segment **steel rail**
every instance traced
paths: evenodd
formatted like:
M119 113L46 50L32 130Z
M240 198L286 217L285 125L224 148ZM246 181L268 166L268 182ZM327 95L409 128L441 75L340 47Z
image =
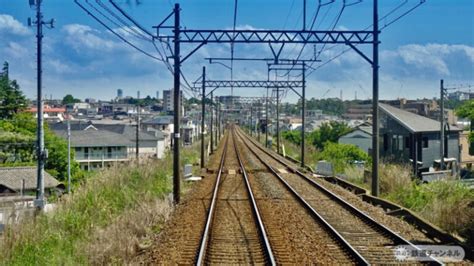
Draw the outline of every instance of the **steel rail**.
M275 169L262 159L249 145L245 140L244 142L244 137L239 133L240 138L244 144L258 159L261 162L276 176L279 180L307 210L309 210L310 214L324 226L336 239L339 242L343 245L345 250L349 252L359 265L369 265L369 263L344 237L328 222L300 195L296 191L284 178L277 173Z
M247 139L251 142L260 150L289 169L290 171L306 180L314 187L321 191L325 194L339 203L343 207L349 211L354 214L367 224L375 226L377 229L400 244L408 245L419 251L423 250L417 246L404 238L390 229L384 225L376 221L371 217L366 214L354 206L320 184L309 178L299 170L293 167L288 163L281 159L276 156L245 135L238 133L242 136ZM440 265L444 265L445 264L431 256L426 256L431 258L433 263L436 263ZM265 161L261 161L266 165L267 165ZM258 157L253 150L251 151ZM246 145L250 148L246 142Z
M276 263L270 243L260 214L258 208L248 177L247 173L244 166L239 152L237 148L235 130L232 126L232 134L234 141L234 147L240 167L242 171L249 196L251 200L252 206L252 210L257 221L261 239L264 245L266 256L270 265L276 265Z
M229 135L227 135L222 157L220 162L219 169L211 201L211 205L208 212L205 228L202 235L200 246L197 256L197 261L196 265L203 265L206 253L206 250L209 240L211 225L213 220L215 207L217 200L217 196L220 183L226 155L227 151L227 146Z

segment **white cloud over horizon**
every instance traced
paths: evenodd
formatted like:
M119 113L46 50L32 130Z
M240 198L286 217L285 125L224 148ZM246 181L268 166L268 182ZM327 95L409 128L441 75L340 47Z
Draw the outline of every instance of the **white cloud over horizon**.
M28 28L21 23L12 16L7 14L0 14L0 33L7 33L15 35L24 36L28 35L32 33L29 28Z
M69 24L53 31L48 31L45 39L44 60L45 92L59 98L68 93L80 98L93 97L105 99L112 98L118 88L129 90L132 96L136 90L141 90L143 95L155 95L156 90L169 89L172 83L172 77L163 64L139 53L105 30L100 30L83 24ZM437 93L436 86L442 77L454 83L465 82L474 83L474 46L466 44L448 44L438 43L418 44L414 43L400 46L392 50L382 49L380 53L381 98L410 97L434 97ZM343 90L347 98L352 98L356 90L360 99L371 96L371 66L354 52L349 52L317 71L308 78L308 97L317 97L330 90L326 97L339 96L339 91ZM0 46L0 60L10 61L11 76L17 80L29 98L35 95L35 73L34 36L28 28L11 16L0 13L0 40L8 40ZM227 57L231 54L228 46L208 45L202 48L182 65L189 81L195 80L201 73L205 57ZM235 62L234 78L242 78L267 79L266 64L253 62L244 64ZM269 57L271 53L267 45L247 45L237 45L236 57ZM209 75L216 79L230 77L229 70L218 65L209 65ZM302 45L287 45L282 53L281 58L291 58L297 55ZM321 58L326 60L338 54L339 50L328 45ZM135 38L135 42L145 48L151 53L158 54L150 44ZM116 29L122 34L131 38L133 34L123 29ZM183 45L183 56L194 47ZM308 57L313 49L312 45L302 54ZM248 90L237 90L236 93L247 94ZM253 29L251 25L243 25L242 28ZM261 95L261 91L254 90L255 95Z

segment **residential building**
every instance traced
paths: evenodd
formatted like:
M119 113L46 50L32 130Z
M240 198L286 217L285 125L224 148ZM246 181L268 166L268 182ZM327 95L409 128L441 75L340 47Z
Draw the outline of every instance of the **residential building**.
M165 152L165 139L166 135L161 131L150 131L152 132L140 130L138 135L139 143L139 157L157 158L159 159L164 158ZM97 130L104 130L116 133L126 137L130 142L135 143L128 148L128 153L130 157L135 156L136 152L136 140L137 136L136 131L136 125L114 124L93 124L88 130L95 128Z
M468 131L463 131L460 135L461 156L461 166L473 169L472 167L474 163L474 143L470 143L468 137L470 132Z
M80 165L82 169L88 171L113 165L113 164L129 160L129 149L135 144L126 137L120 134L104 130L87 129L85 130L71 130L71 146L75 152L75 159ZM58 135L66 139L67 137L67 130L53 130Z
M134 158L136 153L136 125L125 124L114 120L100 120L95 122L90 121L86 122L78 121L71 121L71 132L78 131L96 131L106 134L108 132L121 135L123 138L128 140L129 144L127 148L128 159ZM159 159L163 158L166 149L165 144L165 134L158 130L151 132L140 130L138 135L139 143L139 157L159 158ZM67 129L67 123L57 123L50 125L50 128L61 136L65 136ZM115 123L106 123L106 121L111 121ZM73 141L73 136L71 136L71 140ZM123 161L121 157L119 161Z
M369 102L364 102L362 103L350 106L347 110L345 114L342 115L343 118L347 120L354 120L371 121L372 119L372 104Z
M434 160L440 160L440 124L438 121L397 108L386 104L379 103L380 117L380 133L381 139L380 152L382 156L392 160L403 162L415 161L418 162L418 168L420 172L428 171L429 167L433 165ZM459 162L460 159L459 138L460 129L453 126L445 134L445 152L444 157L449 158L454 158Z
M165 147L170 147L172 143L172 137L171 137L174 132L174 127L173 116L158 116L156 117L151 119L145 120L141 122L141 128L146 131L161 131L165 136Z
M457 100L462 101L467 100L474 99L474 92L468 91L470 92L454 91L456 92L448 93L448 96L447 94L448 99L453 100Z
M36 193L37 179L37 167L32 167L26 166L24 167L0 167L0 197L6 196L23 195L28 194L32 194ZM44 179L45 193L47 196L56 193L62 193L66 187L47 172L45 170L44 175Z
M43 112L44 119L48 121L62 121L64 120L64 116L66 112L66 108L64 107L51 107L48 105L44 105ZM37 109L36 107L32 107L27 110L27 112L32 113L37 117Z
M174 90L172 89L168 90L163 90L163 110L168 112L172 112L174 109ZM180 92L180 105L183 106L182 103L183 98L182 100L183 94L181 90Z
M351 144L356 146L363 150L367 153L371 150L372 144L372 127L370 124L366 123L357 127L351 132L344 135L339 138L338 142L340 143L347 144Z
M405 110L400 109L384 103L379 103L380 123L380 155L386 160L413 164L413 158L418 162L418 173L428 171L433 165L434 161L440 159L440 122ZM352 132L342 136L338 141L341 143L353 144L366 151L370 154L372 149L372 127L366 123L358 127ZM460 163L460 129L454 126L450 126L449 130L445 132L445 158L453 158Z

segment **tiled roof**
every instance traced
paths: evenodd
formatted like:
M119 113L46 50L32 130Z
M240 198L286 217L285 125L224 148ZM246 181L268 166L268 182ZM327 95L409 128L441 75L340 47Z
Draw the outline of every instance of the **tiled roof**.
M71 133L71 147L102 147L125 146L132 146L135 144L126 137L120 134L104 130L72 130ZM67 137L67 131L63 130L55 130L54 132L59 136L66 139Z
M379 103L379 109L391 117L396 120L411 132L435 132L440 131L440 122L426 117L403 110L383 103ZM451 131L460 131L460 129L452 125L450 128Z
M0 167L0 184L13 190L17 191L21 190L22 186L22 180L25 180L25 189L29 190L36 189L37 181L37 167ZM53 177L45 171L44 174L44 180L45 188L52 188L56 187L61 184Z
M159 116L149 120L143 121L144 124L152 124L163 125L172 124L173 122L173 116Z

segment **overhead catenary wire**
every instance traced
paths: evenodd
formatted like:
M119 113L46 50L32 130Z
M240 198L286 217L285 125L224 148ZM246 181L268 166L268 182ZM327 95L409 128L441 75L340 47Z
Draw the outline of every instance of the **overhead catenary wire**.
M161 52L156 43L156 39L154 35L139 23L131 16L126 12L116 3L112 0L108 1L126 18L136 27L152 38L149 39L163 62L170 73L173 74L173 69L171 65L167 59L168 57L166 53L166 49L163 46L164 41L160 40L159 41L163 50ZM181 83L182 86L186 89L192 91L192 87L187 80L184 74L181 71L181 76L185 82L185 84ZM170 49L168 42L165 42L168 48ZM113 16L119 19L115 13ZM108 11L113 13L109 8ZM128 25L125 21L124 24ZM101 0L95 0L99 2Z
M426 0L419 0L419 3L405 12L400 15L396 18L387 23L381 28L378 30L382 30L393 24L395 22L412 12L426 2ZM327 65L343 55L348 52L352 50L352 48L346 48L341 52L322 64L316 67L315 67L311 70L307 71L306 76L310 75L317 70ZM388 17L392 14L393 14L407 3L407 1L406 0L404 1L379 19L379 21L380 21L387 18ZM373 26L373 24L372 24L368 26L363 30L366 30ZM357 46L357 44L354 45Z
M149 53L135 45L126 39L115 31L100 19L89 10L77 0L73 1L90 16L100 24L120 39L124 42L143 54L149 57L158 61L163 62L163 60Z

